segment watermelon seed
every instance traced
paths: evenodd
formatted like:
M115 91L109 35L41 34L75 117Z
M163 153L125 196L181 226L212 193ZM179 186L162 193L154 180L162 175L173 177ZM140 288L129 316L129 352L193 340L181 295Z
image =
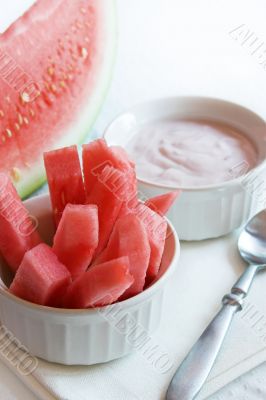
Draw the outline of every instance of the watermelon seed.
M29 111L31 116L34 117L35 115L35 114L34 110L30 108Z
M15 123L15 127L18 132L20 129L20 127L18 123Z
M50 68L49 66L47 70L49 75L52 76L54 75L54 68L50 66Z
M60 81L59 83L60 85L63 89L66 88L66 84L65 81Z
M83 6L80 10L82 14L86 14L86 10Z
M81 55L84 60L88 57L88 50L84 47L82 47L81 50Z
M29 125L29 121L27 117L24 117L24 121L26 125Z
M21 96L21 101L22 99L23 104L26 103L30 102L30 97L28 93L26 92L22 92L20 96Z
M4 114L5 115L3 111L4 110L0 110L0 117L3 118L4 118Z
M6 131L8 137L11 138L12 137L12 133L10 129L7 128Z
M35 95L35 100L41 95L41 91L37 91Z
M55 93L57 92L57 88L55 84L51 84L51 86L50 87L52 92Z
M18 121L20 125L23 125L23 118L21 114L19 112L18 115Z
M12 168L11 172L11 176L15 182L19 182L21 178L21 173L19 169L15 167L13 168Z

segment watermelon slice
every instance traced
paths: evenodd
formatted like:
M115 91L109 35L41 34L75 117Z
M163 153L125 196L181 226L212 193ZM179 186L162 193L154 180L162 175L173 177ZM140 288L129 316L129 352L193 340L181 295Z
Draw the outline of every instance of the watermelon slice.
M151 281L155 278L158 273L161 263L163 252L164 250L167 231L167 221L161 216L142 203L139 203L135 210L135 212L138 217L143 223L147 231L151 250L149 265L147 273L147 282Z
M100 234L99 247L96 254L100 253L106 245L115 222L119 215L124 215L129 205L134 207L137 203L137 181L135 171L135 164L129 158L125 150L118 146L114 146L108 147L104 139L99 139L83 146L83 154L82 152L84 180L87 196L87 202L97 204L99 209L100 229Z
M125 189L127 192L127 198L129 198L129 191L134 191L136 195L136 188L137 182L135 172L135 165L129 158L125 150L118 146L114 146L108 147L104 139L99 139L83 146L83 151L82 155L83 161L83 168L86 192L88 196L93 189L94 186L102 172L106 166L112 167L130 175L129 184Z
M129 175L124 186L124 192L120 191L120 195L124 195L122 209L130 202L136 204L137 200L137 181L134 162L130 160L125 150L119 146L114 146L108 147L104 139L99 139L89 144L83 146L83 166L85 185L87 196L91 193L93 187L101 175L106 166L113 167L123 173Z
M148 268L150 257L150 248L149 241L145 227L137 217L133 215L128 215L119 219L118 219L115 225L106 249L102 253L94 263L97 264L111 260L118 257L129 256L130 272L134 279L133 285L127 290L123 296L123 298L127 298L137 294L143 290L145 282L146 274Z
M72 205L68 204L65 209L54 238L53 250L59 259L69 270L73 278L75 278L87 269L92 259L92 257L98 245L99 235L98 210L97 206L93 205Z
M27 251L34 247L41 242L37 229L38 221L31 216L28 213L9 178L6 174L0 173L0 247L0 251L14 273L17 270L21 262L26 251Z
M113 0L37 0L35 4L0 36L0 96L0 171L5 172L11 176L21 196L26 196L42 183L45 179L42 157L43 152L82 141L95 118L109 82L114 57L115 31L114 4Z
M69 272L65 266L60 263L50 247L45 244L41 244L26 253L14 279L10 287L10 292L15 295L21 298L32 302L36 304L52 306L56 306L60 304L64 294L71 282L71 277Z
M58 225L65 207L68 203L73 204L85 204L85 192L82 175L77 146L71 146L69 147L44 153L44 159L50 194L51 201L53 209L53 213L56 226Z
M99 224L99 243L95 255L98 255L106 246L110 235L117 219L123 203L125 201L127 194L126 190L129 176L128 175L110 166L106 166L95 183L87 198L87 204L94 204L98 206Z
M64 302L65 307L70 308L81 308L96 307L108 305L118 300L118 298L133 284L133 278L129 272L129 261L127 257L122 257L117 259L101 264L90 267L88 271L79 276L68 289Z
M152 210L143 203L139 202L137 206L134 208L124 210L126 213L119 218L123 218L127 215L136 215L143 224L146 229L148 235L151 253L150 252L150 257L149 266L147 272L147 278L146 283L150 283L156 276L159 270L160 266L165 245L166 236L167 232L167 221L160 215Z
M169 210L179 195L181 191L180 190L176 190L176 191L169 192L165 194L161 195L148 199L145 203L145 205L162 216L164 216Z

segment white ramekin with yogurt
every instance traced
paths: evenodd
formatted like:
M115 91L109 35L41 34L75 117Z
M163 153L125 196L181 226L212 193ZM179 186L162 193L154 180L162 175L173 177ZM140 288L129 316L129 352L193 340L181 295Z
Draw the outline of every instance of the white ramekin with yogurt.
M199 97L175 97L150 101L131 108L119 116L110 124L105 133L105 138L109 145L120 145L128 150L137 166L139 190L144 196L150 197L181 188L182 194L168 215L182 240L199 240L222 236L241 226L250 216L260 208L266 207L266 186L264 177L266 153L266 125L264 120L253 112L239 105L218 99Z

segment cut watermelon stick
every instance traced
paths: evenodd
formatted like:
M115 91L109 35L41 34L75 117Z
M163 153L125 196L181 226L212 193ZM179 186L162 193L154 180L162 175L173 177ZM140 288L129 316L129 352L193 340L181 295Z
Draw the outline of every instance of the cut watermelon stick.
M151 281L155 278L158 273L161 263L163 252L164 250L167 231L167 221L161 216L142 203L139 203L134 212L143 223L147 231L151 250L149 265L147 273L147 282Z
M68 286L71 284L71 275L65 266L60 263L50 247L45 244L41 244L26 253L14 279L10 287L10 292L15 295L21 298L37 304L51 306L56 306L60 304Z
M90 267L88 271L79 276L68 289L64 302L64 306L67 308L80 308L97 307L109 305L118 300L121 295L131 286L134 280L129 271L129 262L128 257L122 257L117 259L101 264Z
M137 180L135 168L135 163L129 158L127 153L122 147L118 146L111 146L110 149L114 157L118 160L124 160L121 166L116 166L123 171L128 174L128 177L126 190L127 192L126 201L123 202L120 213L127 208L137 204L138 200Z
M88 198L87 202L91 202L91 195L94 191L94 187L97 182L102 179L103 171L111 171L110 168L114 168L122 174L126 175L122 190L120 190L119 197L122 201L119 213L116 213L116 207L113 214L111 210L111 227L119 215L124 215L128 207L134 207L137 203L137 182L135 170L135 165L129 158L126 152L122 147L116 146L108 147L104 139L99 139L83 146L83 169L86 191ZM110 228L104 236L104 246L100 238L100 244L97 254L101 251L107 243L108 237L111 232ZM116 214L115 218L112 217L114 213ZM112 191L112 184L109 186ZM112 204L111 202L109 209L111 209ZM100 234L101 232L101 224L100 225ZM115 175L119 175L117 171Z
M81 168L78 154L77 145L64 148L44 153L44 159L48 182L49 188L55 223L57 227L65 207L68 203L73 204L85 204L85 191L83 181Z
M127 153L124 149L117 146L108 147L104 139L99 139L87 144L83 145L83 150L82 154L83 162L83 171L84 175L85 187L87 195L89 195L102 172L106 166L113 167L123 172L130 171L134 170L135 165L128 157Z
M127 196L127 186L129 177L128 174L116 169L112 167L106 166L99 176L97 181L95 182L92 190L87 198L87 204L94 204L98 206L99 224L99 243L95 253L95 256L99 254L106 246L115 223L118 217L121 207Z
M22 202L8 176L4 174L0 174L0 251L14 273L16 272L26 252L41 242L37 229L38 222L31 216L29 214Z
M161 262L165 244L167 228L167 223L165 219L160 215L152 210L143 203L139 202L135 208L126 209L124 215L136 215L143 224L146 229L148 235L151 252L150 257L149 266L147 272L147 281L148 283L153 280L156 276L159 270ZM123 216L119 217L123 219Z
M180 190L176 190L176 191L169 192L165 194L161 195L148 199L145 203L145 205L160 215L163 216L167 213L181 192Z
M142 291L145 283L146 274L150 258L150 248L149 241L145 227L137 217L133 215L128 215L119 219L118 219L115 225L106 249L102 253L94 263L97 264L108 261L117 257L128 256L130 265L130 272L134 278L134 284L127 290L123 296L123 298L127 298L137 294Z
M55 235L53 249L59 260L61 262L68 268L73 278L76 278L80 273L85 272L91 262L94 252L98 245L99 237L98 207L94 205L74 205L68 204L65 209Z

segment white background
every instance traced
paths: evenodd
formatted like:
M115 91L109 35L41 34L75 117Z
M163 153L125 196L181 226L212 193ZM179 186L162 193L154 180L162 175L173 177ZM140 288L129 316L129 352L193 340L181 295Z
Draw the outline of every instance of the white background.
M95 129L100 133L117 113L137 102L155 97L190 94L219 97L239 102L266 117L266 71L259 62L266 58L266 54L250 55L256 46L250 49L247 45L241 45L241 40L236 40L228 33L242 24L257 38L257 44L266 42L266 0L122 0L118 0L119 38L117 60L112 85L101 114L95 125ZM31 400L35 399L6 368L0 364L1 400ZM17 16L33 2L32 0L0 0L0 31L4 30ZM266 49L263 44L261 52Z

